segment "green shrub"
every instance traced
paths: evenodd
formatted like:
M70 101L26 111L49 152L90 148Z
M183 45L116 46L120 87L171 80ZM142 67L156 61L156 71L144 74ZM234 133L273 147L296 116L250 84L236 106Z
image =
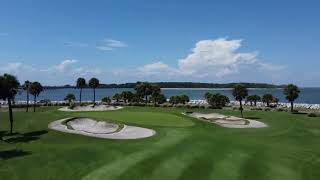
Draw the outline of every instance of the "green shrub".
M286 110L282 108L278 108L277 111L280 112L286 111Z
M76 103L70 103L69 108L70 109L74 109L76 105L74 104Z
M271 108L265 108L264 111L271 111Z
M318 117L318 114L314 113L310 113L309 112L308 117Z
M251 108L251 110L256 111L262 111L264 109L260 108Z

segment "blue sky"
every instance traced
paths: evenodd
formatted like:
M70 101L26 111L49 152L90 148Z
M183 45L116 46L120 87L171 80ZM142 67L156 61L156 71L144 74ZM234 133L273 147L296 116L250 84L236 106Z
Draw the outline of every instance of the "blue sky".
M80 1L12 1L2 0L0 8L0 73L8 72L17 75L20 80L38 80L44 84L51 85L58 85L74 83L75 79L80 76L88 78L95 76L105 83L133 82L138 80L159 81L233 82L245 81L252 82L263 82L280 84L287 83L295 83L301 86L320 86L320 50L320 2L314 1L227 1L213 1L205 0L193 1L179 0L171 1L167 0L157 1L148 0Z

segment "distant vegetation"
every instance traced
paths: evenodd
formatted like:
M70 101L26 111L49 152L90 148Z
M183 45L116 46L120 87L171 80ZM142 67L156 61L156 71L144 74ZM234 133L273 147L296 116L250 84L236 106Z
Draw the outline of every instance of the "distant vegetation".
M156 85L161 88L232 88L236 85L239 83L227 83L223 84L213 83L207 83L187 82L150 82L151 85ZM286 86L284 85L276 85L264 83L240 83L243 85L247 88L283 88ZM97 87L99 88L134 88L139 84L142 82L136 82L138 83L134 83L114 84L101 84ZM63 85L65 86L48 86L45 88L75 88L75 86L67 85ZM90 87L86 86L82 88L88 88Z

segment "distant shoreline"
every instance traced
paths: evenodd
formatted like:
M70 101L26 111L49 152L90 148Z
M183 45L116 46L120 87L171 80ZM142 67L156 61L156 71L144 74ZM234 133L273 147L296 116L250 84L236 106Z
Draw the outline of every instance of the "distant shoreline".
M178 88L184 88L195 89L199 88L206 89L211 89L215 88L219 89L224 88L232 88L237 84L242 84L248 88L264 88L268 89L283 88L286 86L284 85L277 85L265 83L249 83L245 82L233 83L208 83L188 82L148 82L151 84L157 85L161 88L171 88L169 89ZM136 83L125 83L121 84L99 84L101 85L97 88L133 88L138 84ZM44 88L49 89L73 88L76 88L76 86L72 85L65 85L61 86L44 86ZM90 87L85 87L88 88Z

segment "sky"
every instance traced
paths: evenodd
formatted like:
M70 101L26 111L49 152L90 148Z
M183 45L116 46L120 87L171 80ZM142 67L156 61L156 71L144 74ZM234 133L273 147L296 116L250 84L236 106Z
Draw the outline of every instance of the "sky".
M78 77L90 78L95 76L103 83L119 83L141 81L172 81L226 83L233 82L258 82L278 84L294 83L300 86L309 87L320 87L320 1L268 0L241 0L215 0L160 0L115 0L95 1L79 0L75 1L67 0L28 0L0 0L0 73L10 73L16 75L21 82L27 80L38 81L45 85L57 85L74 84Z

